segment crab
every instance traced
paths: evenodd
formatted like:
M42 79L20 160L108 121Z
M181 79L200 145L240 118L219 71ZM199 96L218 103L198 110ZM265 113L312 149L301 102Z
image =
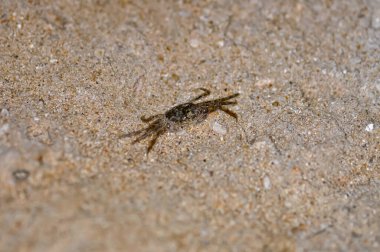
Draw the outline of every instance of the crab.
M195 103L197 101L211 94L211 92L203 87L198 89L204 92L188 102L175 106L162 114L158 114L147 117L143 116L140 119L145 123L149 123L148 126L139 130L124 134L120 136L121 138L126 137L136 137L132 144L137 143L147 138L152 137L147 148L147 154L151 151L157 140L161 135L167 132L174 132L191 124L196 124L205 120L209 114L219 110L224 112L235 119L238 120L237 114L225 107L231 105L236 105L238 101L230 101L235 97L239 96L239 92L229 96L217 99Z

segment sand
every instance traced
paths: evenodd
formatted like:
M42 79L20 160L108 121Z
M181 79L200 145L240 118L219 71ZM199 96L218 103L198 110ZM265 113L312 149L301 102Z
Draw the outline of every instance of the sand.
M0 0L0 251L380 251L380 11L380 1L273 1L89 1ZM148 156L146 150L149 140L131 145L132 139L118 137L124 133L144 127L139 117L163 113L175 105L186 102L199 94L198 88L208 88L212 93L206 100L239 93L238 104L229 108L239 115L238 121L221 111L210 114L205 121L161 136Z

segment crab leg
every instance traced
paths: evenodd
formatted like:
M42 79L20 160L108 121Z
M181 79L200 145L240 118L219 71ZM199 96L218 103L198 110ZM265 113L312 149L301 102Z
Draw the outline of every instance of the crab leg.
M204 88L199 88L200 91L201 89L204 93L196 97L189 101L189 102L193 102L198 100L209 95L211 92L208 90Z
M232 101L228 102L230 101L227 101L219 103L222 105L235 105L238 103L236 101Z
M229 115L233 117L237 120L238 120L238 117L236 113L224 107L221 107L220 110L221 110Z
M240 95L241 94L237 93L226 97L215 100L215 102L223 102L231 99L236 97Z
M156 118L160 116L162 114L158 114L156 115L151 116L147 117L143 116L140 117L141 121L145 122L149 122Z
M157 132L154 136L152 140L151 140L147 149L147 153L149 153L155 144L158 138L164 131L165 130L161 130Z
M123 134L118 137L120 138L127 138L132 137L138 135L146 130L146 128L139 130L128 133Z
M159 124L159 120L156 120L155 122L151 124L148 128L146 128L144 133L137 138L132 142L133 144L139 142L152 135L159 130L160 130L161 125Z
M139 139L143 136L145 137L142 139L146 138L149 134L151 132L155 130L159 124L159 120L157 120L151 124L147 127L139 130L124 134L123 134L118 138L127 138L139 135L142 133L144 133L137 139ZM139 140L140 141L143 139Z

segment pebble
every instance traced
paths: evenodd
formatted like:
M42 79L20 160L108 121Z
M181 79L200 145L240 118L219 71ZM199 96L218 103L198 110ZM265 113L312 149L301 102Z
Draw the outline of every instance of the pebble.
M254 85L259 88L263 88L270 85L270 84L274 83L274 80L270 79L264 79L257 81Z
M380 29L380 10L375 10L375 11L372 15L372 19L371 23L373 28L376 29Z
M194 48L197 48L200 44L199 40L195 39L191 39L190 42L190 46Z
M94 53L94 54L97 58L102 59L103 58L105 54L105 50L103 49L96 49Z
M10 127L9 124L5 124L1 126L0 127L0 136L5 134L9 131Z
M18 182L22 181L28 178L30 174L30 172L26 170L22 169L17 169L19 170L15 170L12 174L15 180Z
M2 108L4 109L1 109L0 115L2 116L0 117L9 117L9 112L6 108Z
M269 177L267 176L266 175L263 179L263 183L264 187L266 190L270 190L271 188L271 182Z
M380 79L379 79L375 86L378 91L380 92Z
M369 132L373 131L374 127L374 125L375 124L371 123L367 125L365 129L368 133Z
M212 128L214 132L219 133L217 134L225 135L227 133L227 129L222 125L215 121Z

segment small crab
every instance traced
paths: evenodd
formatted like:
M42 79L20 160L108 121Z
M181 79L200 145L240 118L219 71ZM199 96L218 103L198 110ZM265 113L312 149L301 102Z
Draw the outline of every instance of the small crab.
M238 93L222 98L197 103L193 103L209 95L210 91L204 88L200 88L203 92L202 94L185 103L176 106L167 111L163 114L159 114L148 117L142 116L141 120L146 123L150 123L148 127L122 135L121 137L131 137L138 136L131 144L137 143L149 137L152 137L147 149L147 154L151 151L159 136L169 131L176 131L188 125L204 121L210 113L220 110L231 116L237 120L238 118L237 114L225 107L227 106L237 104L237 101L229 101L232 99L240 95Z

